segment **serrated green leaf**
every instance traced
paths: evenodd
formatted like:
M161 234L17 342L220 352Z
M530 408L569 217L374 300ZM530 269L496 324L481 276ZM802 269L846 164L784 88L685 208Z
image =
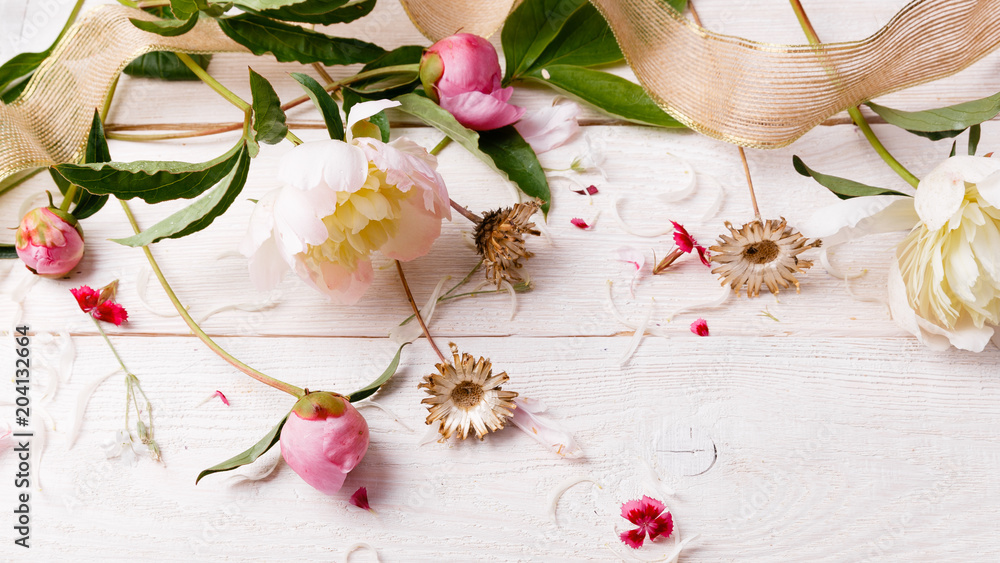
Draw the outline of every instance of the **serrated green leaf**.
M950 106L928 110L911 112L893 109L870 102L865 104L888 123L904 129L914 134L935 140L954 137L973 125L987 121L1000 114L1000 92L989 97Z
M344 65L358 63L367 63L385 54L385 50L376 45L355 39L333 37L297 26L285 24L252 14L243 14L219 20L220 28L233 40L245 46L256 55L271 54L280 62L290 62L294 61L306 64L320 62L326 65Z
M127 75L135 77L158 79L172 81L192 81L201 80L172 52L161 52L157 51L145 54L133 60L123 71ZM189 55L203 70L207 68L212 59L212 55Z
M306 74L292 72L291 77L301 84L306 93L322 115L331 139L345 141L345 136L344 126L339 107L328 92L314 79Z
M606 72L574 66L560 65L552 65L532 71L523 78L543 83L565 94L588 103L613 116L637 123L672 128L679 128L685 126L664 111L652 100L641 86L618 76Z
M846 179L819 173L806 166L798 156L793 156L793 166L799 174L812 178L835 194L840 199L850 199L856 197L880 195L896 195L903 196L908 195L894 190L870 186Z
M15 259L19 257L16 252L16 248L14 245L4 244L0 244L0 259Z
M151 161L115 162L88 164L61 164L54 167L66 180L82 187L92 194L103 195L113 195L120 199L130 199L138 197L148 203L157 203L170 200L196 197L226 177L237 163L244 147L243 139L235 147L220 157L204 163L191 163L172 161Z
M270 82L253 70L249 68L253 113L253 126L256 133L254 140L268 144L275 144L284 139L288 131L285 112L281 108L280 100Z
M195 14L186 20L159 20L149 21L130 18L130 21L138 28L145 31L168 37L172 37L182 35L194 28L198 21L199 16Z
M223 180L203 197L138 234L120 239L112 239L113 242L132 247L140 247L150 245L166 238L180 238L199 231L207 227L230 207L243 189L249 172L250 158L248 151L245 146L240 152L237 164Z
M388 142L390 137L390 125L384 111L380 111L365 120L355 124L352 133L355 136L371 136L365 134L365 121L377 127L379 132L379 137L382 142ZM358 94L350 90L342 90L344 111L346 115L350 115L350 111L352 107L363 100Z
M327 25L351 22L367 15L374 9L377 0L307 0L300 3L276 9L260 11L259 14L273 19L286 21Z
M364 399L372 395L394 375L398 368L403 348L410 343L404 343L398 349L395 355L388 366L378 378L368 385L352 393L347 396L349 402L356 402Z
M491 157L497 167L505 172L510 180L514 182L525 195L544 201L541 210L547 215L551 197L548 183L543 169L530 145L523 139L512 124L501 128L480 132L479 146L482 151Z
M291 412L288 412L272 430L259 441L248 449L233 457L214 466L200 472L196 479L196 486L203 477L215 473L228 471L251 463L265 453L279 441L281 430Z
M584 4L587 0L524 0L507 18L501 34L501 40L506 66L504 81L505 85L526 72L561 30L568 19Z
M535 69L540 69L550 65L572 65L585 67L615 63L622 61L624 57L607 22L592 4L585 3L567 19L558 34L525 72Z

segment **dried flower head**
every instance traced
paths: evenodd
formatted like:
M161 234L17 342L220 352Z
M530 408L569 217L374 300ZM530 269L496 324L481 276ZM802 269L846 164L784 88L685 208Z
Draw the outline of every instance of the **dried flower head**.
M418 387L424 389L430 396L421 401L428 406L429 414L425 422L429 425L439 421L440 441L447 440L454 433L458 432L463 440L467 437L470 427L474 429L478 438L483 439L488 432L502 429L515 408L513 400L519 394L511 391L503 391L500 385L510 380L505 372L493 375L491 362L481 356L477 362L469 353L459 355L456 344L452 343L453 363L437 364L438 373L427 375Z
M786 219L778 220L755 220L745 224L737 230L728 222L724 223L733 236L722 234L717 245L709 248L712 252L711 261L720 264L711 272L719 275L723 285L729 284L738 295L744 285L748 297L757 297L763 284L774 294L779 293L779 287L786 288L793 284L799 291L799 283L795 274L811 267L812 261L799 259L797 255L810 248L820 247L821 241L817 239L810 241L799 233L786 225Z
M477 250L484 262L487 279L499 286L502 281L519 282L524 278L516 271L522 267L521 260L530 258L534 255L525 248L524 234L539 236L540 232L534 228L535 224L529 220L540 209L540 202L536 201L516 204L512 207L498 209L485 214L475 229L475 242Z

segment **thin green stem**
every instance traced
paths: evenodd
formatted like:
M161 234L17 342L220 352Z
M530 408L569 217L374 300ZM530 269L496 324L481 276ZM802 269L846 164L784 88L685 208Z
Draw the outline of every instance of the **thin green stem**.
M137 2L136 7L144 9L146 8L161 7L170 6L170 0L147 0Z
M243 100L215 79L201 67L188 55L184 53L177 52L176 55L182 62L187 67L206 84L222 96L228 101L240 109L245 112L251 108L250 104Z
M113 98L116 92L119 81L121 75L119 74L115 79L109 91L102 109L100 113L100 119L102 124L106 122Z
M74 200L78 189L78 186L74 184L70 184L69 188L67 190L59 207L60 210L64 212L68 212L70 206Z
M86 0L77 0L66 23L60 32L53 44L58 43L67 32L78 16Z
M446 136L434 147L429 151L430 154L435 155L439 154L440 152L452 142L451 138Z
M300 145L304 142L297 136L289 130L286 133L286 139L293 143L295 145Z
M108 345L122 369L127 375L131 375L120 356L101 325L99 321L95 318L91 317L100 334Z
M150 249L146 246L143 250L154 273L174 307L194 334L200 339L214 352L237 369L249 376L261 382L297 397L305 396L305 391L298 387L271 377L253 368L237 359L227 352L209 337L194 320L176 295L163 274ZM135 233L139 234L140 230L128 204L124 201L119 200Z
M919 179L894 158L877 137L857 106L847 109L853 121L862 132L875 151L886 163L892 170L913 187L918 187ZM801 26L810 43L818 46L821 42L806 13L799 0L789 0Z

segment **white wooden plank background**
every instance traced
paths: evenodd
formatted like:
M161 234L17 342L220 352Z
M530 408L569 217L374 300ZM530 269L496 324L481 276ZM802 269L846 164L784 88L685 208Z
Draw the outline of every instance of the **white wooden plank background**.
M276 561L297 558L341 562L348 545L367 541L384 561L618 560L634 554L650 559L667 552L669 541L628 554L615 533L620 503L644 493L667 500L682 538L700 533L682 561L985 561L1000 555L996 525L1000 496L995 478L1000 462L998 351L932 353L898 330L881 304L890 252L899 235L874 237L839 248L832 259L844 269L868 271L850 289L817 266L803 277L803 292L728 301L723 307L667 317L676 309L719 294L708 270L689 259L628 294L628 272L612 258L622 245L643 249L648 260L669 250L669 237L646 239L627 234L612 219L610 207L619 196L624 219L646 231L679 219L704 243L716 236L725 220L741 222L750 216L740 164L732 147L694 134L624 125L587 109L581 136L541 160L556 169L597 147L607 176L570 176L602 190L592 201L556 184L547 238L533 241L532 292L520 295L513 321L506 296L487 296L442 306L431 325L442 345L451 339L511 374L511 388L542 401L574 432L586 455L576 462L557 458L514 429L478 442L418 446L424 414L416 384L435 360L422 340L407 349L400 373L378 397L410 430L374 408L364 411L372 430L372 448L337 497L321 497L283 464L264 481L236 483L222 475L192 485L196 473L256 441L289 406L285 397L233 371L190 334L178 319L157 316L140 306L137 287L146 270L142 254L107 241L128 231L120 208L110 206L85 223L89 251L72 281L38 281L19 310L10 299L26 275L11 263L0 264L0 327L9 327L17 315L39 333L69 332L77 355L70 379L57 387L39 370L33 400L54 422L40 466L41 489L33 491L32 550L13 547L11 521L0 520L0 560ZM243 259L230 256L243 234L252 205L242 200L204 233L154 248L169 277L196 317L226 304L271 302L264 312L229 311L210 318L203 326L238 357L293 384L350 391L380 372L394 348L384 335L410 312L393 272L383 266L363 303L352 307L332 306L291 278L269 295L253 291ZM122 423L123 384L113 377L96 389L75 448L67 448L77 397L88 384L115 368L113 358L66 291L85 282L96 287L117 277L132 319L112 337L153 400L164 465L106 460L104 445ZM819 127L785 150L749 152L762 211L800 221L835 198L791 168L793 153L818 169L879 185L900 185L850 124ZM240 115L200 83L170 84L124 78L109 121L117 125L234 121ZM767 42L803 41L787 2L702 0L698 9L707 27ZM47 46L72 2L68 0L0 2L0 58ZM888 96L883 103L910 110L987 96L1000 89L997 53L954 77ZM878 29L906 2L806 2L820 36L829 42L860 38ZM477 210L512 202L511 188L456 146L443 151L439 163L454 198ZM468 223L448 223L430 255L406 266L418 300L446 274L459 279L477 261L465 243ZM393 0L383 0L370 17L336 30L388 46L425 43ZM209 70L236 91L246 95L246 65L271 78L283 100L300 94L286 74L301 67L243 55L218 55ZM111 144L116 158L200 159L225 150L233 135L178 142ZM948 148L878 124L875 129L902 162L920 176L947 155ZM670 339L647 337L625 367L617 363L633 332L615 320L606 305L608 280L623 315L637 322L649 308ZM254 162L245 197L258 197L270 188L284 145L266 148ZM20 203L52 187L40 176L0 200L0 226L16 225ZM690 199L667 205L658 198L685 181L681 158L696 170L699 189ZM558 485L576 477L593 477L603 488L580 484L565 493L556 524L548 518L548 497ZM0 514L13 504L14 456L0 453ZM396 113L394 132L431 147L441 136ZM552 102L547 90L519 87L513 101L533 109ZM368 486L375 515L348 506L345 499L357 486ZM37 337L33 359L52 366L59 350ZM293 122L317 127L318 115L305 105L289 113ZM707 318L713 336L698 339L686 327L697 317ZM980 147L991 151L1000 137L1000 125L987 123ZM148 300L157 311L170 311L166 297L151 281ZM233 406L197 403L217 388L228 394ZM145 225L173 208L136 208ZM571 217L595 218L596 229L582 232L568 224ZM296 129L306 140L322 138L322 130ZM0 402L13 399L13 384L0 388ZM721 189L725 193L719 213L710 213ZM13 422L13 410L2 408L0 422ZM362 549L351 561L375 560Z

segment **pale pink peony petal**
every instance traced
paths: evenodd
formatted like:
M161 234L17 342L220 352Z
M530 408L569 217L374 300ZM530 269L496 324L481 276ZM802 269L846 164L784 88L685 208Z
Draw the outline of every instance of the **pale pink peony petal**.
M443 73L435 85L439 97L451 96L471 91L477 91L487 93L500 87L501 74L497 52L491 43L482 37L466 33L458 33L440 40L427 49L426 53L439 55L443 66Z
M359 262L353 271L338 263L324 262L319 265L319 270L313 270L300 259L295 261L295 270L298 275L313 287L328 297L333 302L348 305L357 303L373 280L374 274L370 260L364 260Z
M249 269L251 281L258 290L268 290L276 287L290 267L280 253L273 237L265 240L249 258Z
M574 102L563 102L536 111L526 112L523 118L514 125L517 130L538 155L563 145L579 132L578 118L582 109Z
M919 218L914 208L914 197L884 195L876 196L858 197L841 201L818 210L806 221L798 225L803 236L814 238L822 238L825 245L835 245L863 235L876 233L909 230L918 222Z
M400 102L392 100L372 100L356 104L351 107L346 129L350 131L356 123L369 118L388 108L400 106Z
M367 178L368 164L364 154L356 146L337 140L330 139L302 144L293 148L281 158L278 170L278 179L284 184L302 190L311 190L322 188L340 191L354 192L362 186Z
M576 458L582 454L582 450L577 444L572 434L566 430L552 418L542 415L546 408L542 402L524 397L518 397L514 399L515 407L511 420L516 426L534 439L560 456L568 458Z
M451 96L441 96L440 105L451 113L464 126L474 130L481 131L491 130L509 125L517 121L523 116L526 109L508 104L503 99L505 94L502 89L489 94L473 91ZM506 93L508 99L510 94Z
M435 214L427 211L419 201L411 197L403 201L401 205L401 215L396 223L398 230L380 249L381 253L387 257L403 261L409 261L427 254L435 240L439 237L441 228L442 214Z

